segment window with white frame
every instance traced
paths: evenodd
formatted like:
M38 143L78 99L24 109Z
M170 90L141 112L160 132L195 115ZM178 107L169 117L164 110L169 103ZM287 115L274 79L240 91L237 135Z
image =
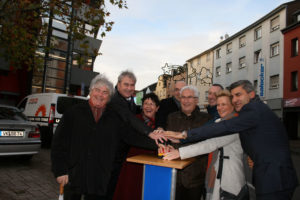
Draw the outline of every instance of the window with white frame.
M256 93L257 93L258 83L258 81L256 80L253 81L253 85L255 92Z
M197 64L200 65L201 63L201 58L200 56L197 60Z
M239 68L243 68L246 67L246 60L245 56L240 58L239 59Z
M228 62L230 63L226 63L226 73L228 73L232 72L232 62Z
M275 89L279 88L279 75L274 75L270 77L270 89Z
M221 53L220 55L221 51L221 48L220 48L216 50L216 56L217 60L219 58L221 58Z
M217 66L219 67L216 67L216 76L220 76L221 74L221 66Z
M275 57L273 56L279 55L279 42L277 42L273 44L270 46L270 57Z
M261 50L258 50L254 52L254 64L258 63Z
M259 27L255 29L254 32L254 40L257 40L261 38L262 36L262 27Z
M209 53L207 54L206 55L206 61L210 61L210 53Z
M295 38L291 40L291 45L292 49L291 56L293 57L298 55L298 38Z
M239 46L240 48L246 46L246 36L245 35L239 38Z
M232 52L232 43L228 43L226 47L226 51L228 55L230 53Z
M280 28L280 25L279 16L276 17L272 19L271 18L270 25L271 32L276 30Z
M295 72L291 72L291 91L297 91L298 89L298 71L293 71Z

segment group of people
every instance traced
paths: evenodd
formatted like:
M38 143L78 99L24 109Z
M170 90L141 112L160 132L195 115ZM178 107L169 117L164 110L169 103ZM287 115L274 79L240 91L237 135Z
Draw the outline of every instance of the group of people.
M199 93L196 87L188 85L183 81L177 81L174 86L172 97L159 101L157 96L152 93L143 96L140 114L133 98L135 90L136 77L131 71L124 71L119 75L116 87L103 75L98 75L91 81L89 99L86 103L76 105L64 113L53 137L51 152L52 170L58 183L64 186L64 200L80 200L83 195L85 200L113 200L141 199L142 188L142 168L137 164L124 162L127 155L131 156L142 153L156 154L156 150L164 148L168 150L163 159L167 160L180 159L195 157L195 162L183 169L178 171L176 185L176 200L184 199L195 200L205 199L210 200L219 200L224 192L234 196L238 195L246 184L245 171L243 159L245 152L253 164L253 182L257 200L268 199L291 199L298 182L290 155L287 135L283 126L278 118L255 94L252 84L246 80L238 81L230 85L229 90L224 90L222 86L218 84L212 85L208 92L208 101L207 112L201 112L198 106ZM160 144L167 140L172 141L172 146L166 147Z

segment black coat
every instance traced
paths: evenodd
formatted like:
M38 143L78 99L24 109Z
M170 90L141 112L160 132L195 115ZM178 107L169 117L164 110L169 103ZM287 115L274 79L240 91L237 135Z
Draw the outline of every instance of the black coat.
M174 97L169 97L171 98L164 99L161 101L160 106L156 115L156 127L160 127L164 129L166 129L167 119L169 114L180 110L180 109L176 103L174 99Z
M107 190L109 190L111 179L111 175L120 163L116 162L116 158L120 151L120 143L125 142L137 146L143 145L156 150L156 145L151 139L146 136L132 132L128 132L128 127L122 121L116 112L108 105L97 124L94 119L88 102L74 106L63 115L54 135L51 152L52 168L55 177L68 174L69 178L70 189L78 193L96 194L104 196L108 194Z
M141 120L136 117L136 109L137 109L135 104L133 101L133 99L129 102L123 97L120 95L118 91L116 91L116 92L112 98L110 103L109 103L112 107L118 114L125 123L126 123L138 132L142 134L143 134L147 135L153 131L151 128L144 124Z
M288 137L283 125L279 119L271 110L268 106L258 99L253 99L248 104L244 105L239 113L239 116L228 120L220 121L222 122L200 127L189 131L188 132L188 141L196 141L221 136L227 135L238 132L240 133L240 138L243 149L250 157L254 162L253 177L253 181L257 194L271 193L288 189L294 189L298 183L297 177L292 162L289 149Z

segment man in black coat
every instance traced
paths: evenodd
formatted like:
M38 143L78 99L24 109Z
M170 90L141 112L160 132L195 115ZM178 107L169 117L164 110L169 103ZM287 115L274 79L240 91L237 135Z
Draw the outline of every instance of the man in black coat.
M256 196L257 200L285 200L292 199L293 192L298 184L297 176L293 166L290 154L287 134L283 125L279 118L273 113L269 107L265 104L255 95L254 88L248 80L240 80L230 85L230 90L233 97L232 101L236 111L239 112L239 116L222 122L204 126L181 133L167 133L166 135L185 139L188 141L195 141L204 140L209 138L227 135L239 132L242 146L244 150L254 162L253 171L253 183L256 189Z
M114 88L111 82L107 80L104 76L98 75L92 80L90 88L90 99L85 103L76 105L69 110L65 112L58 126L54 135L51 152L52 170L58 183L65 186L64 200L80 200L83 194L86 200L107 200L111 199L113 191L111 182L117 177L115 170L119 167L116 158L121 150L122 142L141 147L147 147L153 150L157 148L153 140L146 136L141 134L137 134L129 129L112 106L108 103L113 93Z
M136 117L137 107L134 101L134 97L133 97L135 90L136 78L134 74L130 71L122 71L118 78L118 82L116 87L116 91L109 104L119 116L123 123L127 124L131 132L135 132L137 136L142 138L148 136L149 138L156 139L159 137L153 133L152 134L152 129L139 119ZM113 194L115 190L120 172L122 167L123 162L124 162L126 157L129 150L129 144L125 141L121 141L119 145L118 153L116 155L114 167L113 171L111 175L111 179L108 188L109 194ZM142 147L145 145L141 144L139 145ZM139 140L142 141L142 139Z
M184 81L176 81L173 91L173 96L169 98L165 99L164 99L161 101L159 109L156 115L156 127L160 128L165 129L166 127L167 118L169 114L180 110L180 89L187 85L186 84Z

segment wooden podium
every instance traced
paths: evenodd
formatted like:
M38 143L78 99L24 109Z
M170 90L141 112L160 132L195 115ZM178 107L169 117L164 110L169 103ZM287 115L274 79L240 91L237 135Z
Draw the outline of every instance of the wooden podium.
M182 169L193 162L194 158L182 160L167 161L157 157L158 156L152 155L143 154L127 158L127 161L137 163L144 164L143 180L143 184L142 199L145 200L175 200L176 180L177 169Z

